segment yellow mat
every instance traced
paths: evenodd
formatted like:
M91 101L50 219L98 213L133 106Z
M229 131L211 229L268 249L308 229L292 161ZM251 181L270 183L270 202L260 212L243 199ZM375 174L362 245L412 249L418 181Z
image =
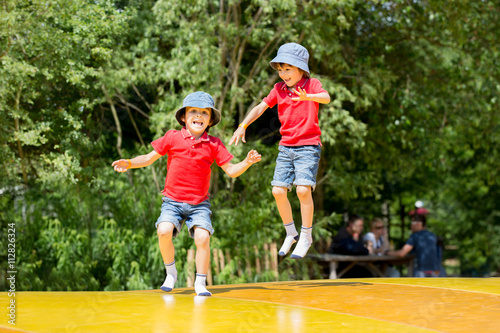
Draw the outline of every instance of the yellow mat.
M160 290L113 292L17 292L15 298L15 326L8 323L9 317L4 315L0 327L0 332L181 332L321 332L500 332L500 279L450 278L423 279L411 278L392 279L354 279L267 283L214 286L210 287L213 297L196 297L192 288L176 289L168 294ZM0 303L6 314L11 297L5 292L0 294Z

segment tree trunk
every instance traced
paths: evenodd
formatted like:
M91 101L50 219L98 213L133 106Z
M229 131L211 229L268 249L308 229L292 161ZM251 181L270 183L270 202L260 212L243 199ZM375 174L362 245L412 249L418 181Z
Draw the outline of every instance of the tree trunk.
M113 101L109 95L104 85L103 84L102 89L106 98L106 100L110 106L111 111L115 122L117 133L117 140L116 147L120 158L123 158L122 149L121 151L122 139L122 135L123 137L120 121ZM129 179L130 185L133 186L133 181L131 173L127 172L127 175Z
M21 162L21 168L23 177L24 185L28 185L27 173L26 171L24 159L24 154L21 142L18 137L18 134L20 130L19 118L17 117L16 116L15 121L16 138L18 149L19 155ZM22 85L21 83L18 90L16 95L15 106L16 111L20 113L19 111L20 99L22 89Z

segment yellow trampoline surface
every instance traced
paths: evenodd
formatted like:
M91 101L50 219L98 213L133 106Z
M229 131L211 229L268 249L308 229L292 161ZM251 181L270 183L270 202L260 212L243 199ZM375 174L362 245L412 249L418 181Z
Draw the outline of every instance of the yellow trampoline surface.
M212 297L195 296L193 288L180 288L168 293L158 290L114 292L15 292L16 311L15 325L8 323L9 317L5 315L0 323L0 332L166 332L322 332L500 332L500 278L408 278L372 279L323 280L211 286ZM0 299L5 314L11 299L7 292L1 292Z

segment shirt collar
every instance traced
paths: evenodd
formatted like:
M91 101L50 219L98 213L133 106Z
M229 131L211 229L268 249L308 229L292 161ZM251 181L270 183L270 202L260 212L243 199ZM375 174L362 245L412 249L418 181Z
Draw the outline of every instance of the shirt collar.
M300 86L303 90L306 84L309 79L308 77L303 76L301 80L296 83L296 86ZM287 85L283 82L285 84L283 84L281 89L283 90L287 90L288 89Z
M183 136L184 139L188 139L193 137L185 127L184 126L181 130L181 132ZM208 135L209 134L205 131L201 137L196 141L209 141Z

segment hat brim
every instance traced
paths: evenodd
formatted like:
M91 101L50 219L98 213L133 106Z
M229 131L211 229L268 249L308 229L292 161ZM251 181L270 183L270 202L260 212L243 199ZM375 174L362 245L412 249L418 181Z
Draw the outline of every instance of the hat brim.
M303 59L294 56L289 54L279 54L269 63L272 68L276 70L279 70L276 66L277 64L282 63L288 64L296 67L302 70L306 73L307 73L307 76L310 76L310 73L308 65Z
M207 107L212 110L211 123L208 125L212 127L216 125L220 122L221 118L221 114L219 110L215 108L211 107ZM175 116L176 120L178 121L180 125L184 127L185 126L185 122L181 120L182 115L186 113L185 112L186 107L181 107L176 111Z

